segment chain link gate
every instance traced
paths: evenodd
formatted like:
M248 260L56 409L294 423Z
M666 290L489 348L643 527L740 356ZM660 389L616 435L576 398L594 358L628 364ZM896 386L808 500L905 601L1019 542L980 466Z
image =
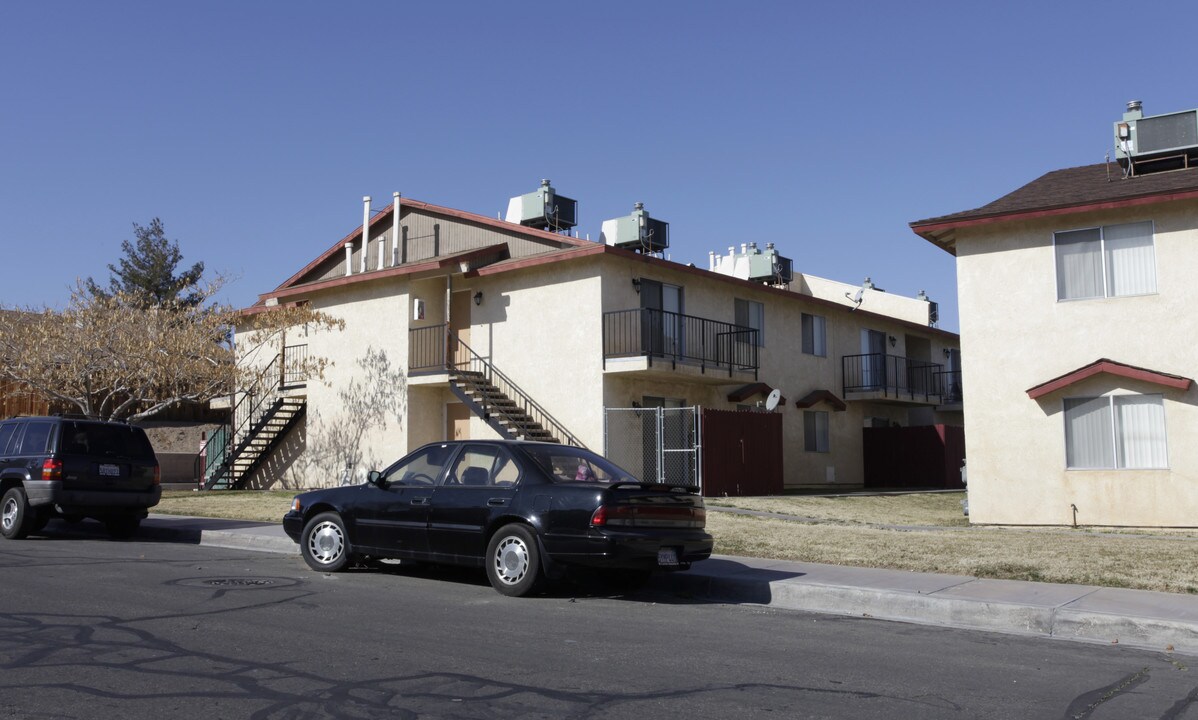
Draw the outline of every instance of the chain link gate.
M690 486L702 488L700 417L699 408L606 408L604 427L604 455L642 481L679 486Z

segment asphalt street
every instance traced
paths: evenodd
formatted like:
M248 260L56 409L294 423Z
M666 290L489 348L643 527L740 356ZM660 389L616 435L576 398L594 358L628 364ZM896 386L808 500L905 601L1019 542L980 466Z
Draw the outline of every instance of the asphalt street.
M1198 672L1187 657L1114 646L1091 645L693 600L683 592L613 596L600 586L562 585L539 597L511 600L495 593L479 573L435 568L393 568L326 575L309 571L297 557L173 543L123 542L53 535L0 545L0 718L564 718L715 718L772 716L802 718L1198 718Z

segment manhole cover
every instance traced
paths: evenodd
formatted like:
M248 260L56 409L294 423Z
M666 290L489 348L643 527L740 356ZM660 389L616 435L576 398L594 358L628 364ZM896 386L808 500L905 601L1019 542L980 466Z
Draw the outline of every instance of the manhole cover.
M242 590L287 587L297 585L300 581L291 578L271 577L207 577L203 578L187 578L173 581L169 584L192 587L227 590Z

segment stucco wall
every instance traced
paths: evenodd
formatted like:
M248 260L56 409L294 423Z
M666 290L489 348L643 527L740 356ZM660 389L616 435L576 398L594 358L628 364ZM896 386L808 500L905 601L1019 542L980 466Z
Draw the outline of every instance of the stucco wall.
M1198 427L1198 390L1181 393L1150 384L1101 376L1033 401L1026 390L1102 358L1158 371L1192 377L1198 364L1198 351L1183 333L1195 298L1194 279L1198 264L1198 208L1164 208L1159 206L983 227L959 233L957 246L967 448L971 520L977 523L1028 524L1069 524L1075 520L1080 524L1191 526L1198 524L1198 445L1192 440ZM1163 393L1170 470L1066 471L1062 399L1124 392ZM1057 301L1053 232L1145 220L1155 221L1157 293L1148 296Z

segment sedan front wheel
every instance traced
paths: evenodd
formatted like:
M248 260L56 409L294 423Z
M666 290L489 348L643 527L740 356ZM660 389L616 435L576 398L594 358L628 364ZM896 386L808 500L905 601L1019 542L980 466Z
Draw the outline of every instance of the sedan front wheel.
M345 568L349 562L350 548L343 521L336 512L326 512L315 516L305 525L300 538L301 552L306 563L314 570L328 572L336 572Z
M488 578L493 587L502 594L515 597L522 597L533 591L540 579L540 564L539 551L536 540L531 529L524 525L512 524L500 528L494 535L488 545L486 563Z

